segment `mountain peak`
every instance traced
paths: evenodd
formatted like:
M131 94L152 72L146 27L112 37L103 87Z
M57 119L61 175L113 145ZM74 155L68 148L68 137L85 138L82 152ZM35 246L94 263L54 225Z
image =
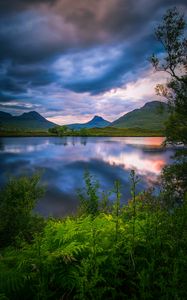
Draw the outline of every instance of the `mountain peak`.
M4 118L2 119L6 118L10 118L13 116L11 114L1 111L0 112L0 118Z
M11 114L5 113L0 111L0 122L1 128L8 130L13 130L13 131L17 129L22 130L33 130L31 131L40 130L46 130L57 125L49 121L35 111L31 111L18 116L12 116Z
M31 111L25 114L36 116L41 115L37 112L35 111Z
M101 116L95 115L92 120L97 121L104 120Z
M145 103L143 107L141 108L152 108L160 106L163 106L164 107L168 105L164 102L156 101L157 100Z
M92 119L87 123L85 125L91 128L98 127L105 127L109 125L111 123L101 117L97 115L96 115L92 118L94 119Z
M20 117L22 119L26 119L39 120L43 121L46 119L37 112L35 111L31 111L27 113L23 113Z
M97 127L98 128L102 128L108 126L109 126L110 122L97 115L95 115L89 122L81 124L75 123L77 124L69 124L68 127L72 129L80 130L82 128L93 128Z

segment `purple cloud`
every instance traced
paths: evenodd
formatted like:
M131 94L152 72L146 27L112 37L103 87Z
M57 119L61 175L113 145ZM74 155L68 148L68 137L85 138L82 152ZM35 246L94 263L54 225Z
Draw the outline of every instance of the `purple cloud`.
M1 0L0 7L0 107L5 111L17 113L30 107L50 118L57 119L61 122L76 121L76 117L86 120L96 113L112 119L132 109L140 106L145 102L155 99L153 84L161 78L152 78L152 84L149 79L150 74L150 67L147 59L153 51L158 53L162 52L154 38L154 28L167 8L176 5L186 12L186 2L182 0L177 1L171 0L157 0L153 1L145 0L136 1L132 0L95 0L90 2L82 0Z

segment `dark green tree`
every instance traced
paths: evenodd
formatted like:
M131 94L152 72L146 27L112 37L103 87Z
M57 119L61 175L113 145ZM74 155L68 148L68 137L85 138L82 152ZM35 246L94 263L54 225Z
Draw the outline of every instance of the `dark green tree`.
M51 127L48 131L53 134L55 134L59 136L63 136L67 134L68 132L68 126L64 125L62 126L56 126L52 128Z
M6 186L0 190L0 196L0 247L14 243L20 239L24 239L28 241L32 239L32 235L35 231L42 230L43 219L34 215L33 210L35 206L38 199L42 196L44 191L42 187L39 186L40 174L36 174L30 177L23 176L17 179L15 178L10 178Z
M68 131L68 127L65 125L61 126L59 126L58 135L61 136L65 135Z
M160 42L163 48L165 55L162 59L159 59L154 53L151 58L151 62L156 71L164 71L170 75L169 79L166 85L158 84L156 87L156 93L161 96L163 96L167 99L170 109L171 114L169 119L166 125L166 136L168 142L179 143L187 144L187 73L187 40L184 35L186 26L186 23L183 15L175 8L168 10L164 16L161 24L156 28L155 33L156 39Z
M184 16L175 8L172 8L167 11L163 18L162 22L155 31L155 35L157 39L162 45L165 56L160 60L154 53L151 58L151 62L156 71L163 71L169 74L169 81L164 85L159 83L156 87L156 92L157 94L166 98L170 109L170 116L166 124L166 128L165 132L166 138L166 142L177 144L187 144L187 40L185 36L186 24ZM186 178L187 170L186 151L178 151L175 163L171 166L166 167L163 172L162 180L163 182L163 191L169 206L179 203L184 199L186 192Z
M89 134L88 129L86 128L81 128L79 131L79 135L82 136L88 136Z
M56 134L58 134L58 130L59 126L55 126L53 127L48 129L49 133Z

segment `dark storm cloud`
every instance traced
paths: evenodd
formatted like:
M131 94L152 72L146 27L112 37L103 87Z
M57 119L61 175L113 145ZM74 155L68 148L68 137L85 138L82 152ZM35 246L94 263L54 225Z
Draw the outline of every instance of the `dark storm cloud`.
M117 88L131 81L137 80L148 66L147 59L152 52L160 52L154 37L154 28L167 8L175 5L183 7L184 12L186 8L186 1L182 0L138 0L45 0L0 0L0 102L4 103L16 101L20 101L20 105L14 103L14 109L18 106L23 107L25 101L35 106L37 102L52 112L58 111L58 107L65 96L72 110L77 101L81 102L82 115L90 109L78 97L70 99L64 89L80 94L88 93L95 96L113 88ZM91 108L93 104L87 100ZM46 99L45 103L41 99Z
M11 107L12 110L16 110L17 112L17 110L22 111L30 111L38 108L38 107L33 105L28 107L24 105L16 105L12 104ZM5 110L7 109L7 106L3 104L0 103L0 109Z
M9 77L15 78L19 81L24 82L31 83L32 86L40 86L49 84L52 82L56 81L58 78L58 76L51 72L50 69L49 65L26 65L14 64L16 65L11 65L7 70L7 76L11 76Z
M133 73L133 77L132 80L136 80L142 71L142 69L139 70L140 67L144 67L150 55L150 44L155 50L156 46L153 37L146 37L138 41L133 41L129 47L125 47L123 44L120 49L121 54L118 58L110 59L110 55L107 57L107 52L103 53L109 62L108 68L105 72L98 75L94 78L89 78L89 74L85 75L84 80L77 78L73 76L71 81L63 86L78 93L89 92L93 95L99 93L118 87L126 83L130 80L129 75L129 72ZM76 72L81 69L79 62L76 69L76 62L75 67ZM137 47L137 43L141 43L141 47ZM84 64L84 58L81 63ZM125 76L126 73L128 76Z
M0 88L1 92L2 90L6 92L11 92L9 91L16 93L20 93L25 92L25 88L20 84L16 83L13 79L7 77L5 78L0 79Z
M32 62L53 56L77 47L82 48L91 46L97 44L109 43L115 40L130 40L134 38L134 35L140 35L146 28L150 21L154 21L157 14L161 11L168 5L176 2L172 0L165 1L157 0L154 1L142 0L137 1L133 0L96 0L92 1L82 0L33 1L14 1L3 1L1 5L4 7L4 13L1 18L0 23L0 39L1 43L0 54L0 58L10 58ZM177 5L184 3L184 0L180 0Z
M21 10L24 9L29 8L27 7L31 5L42 4L53 4L57 1L55 0L1 0L0 5L0 14L9 13L13 11L16 12Z
M60 36L60 31L55 32L52 20L50 24L50 15L41 15L37 10L25 11L20 13L11 15L12 16L7 15L3 16L0 20L0 41L1 45L0 50L0 60L6 60L11 59L11 60L23 63L33 63L47 59L58 53L64 50L67 46L64 42Z
M10 102L16 99L16 97L8 94L8 95L3 93L3 92L0 91L0 103L3 102Z

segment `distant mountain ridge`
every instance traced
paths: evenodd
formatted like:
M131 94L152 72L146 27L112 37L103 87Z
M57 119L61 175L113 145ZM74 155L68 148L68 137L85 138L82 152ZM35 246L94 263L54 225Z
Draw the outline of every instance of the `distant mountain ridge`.
M83 123L78 123L66 125L71 129L79 130L83 128L91 129L92 128L102 128L106 127L127 128L135 128L153 130L160 130L164 129L164 124L168 118L169 114L167 104L159 101L154 101L148 102L142 107L134 110L125 114L113 122L112 123L108 121L97 115L92 118L89 122ZM19 116L12 116L11 114L0 111L0 130L7 130L11 131L20 130L29 130L31 131L48 130L48 129L58 125L47 120L36 111L31 111L23 114Z
M160 130L164 129L164 124L168 118L169 114L168 110L168 106L166 103L158 101L154 101L150 102L147 102L143 107L139 108L127 113L118 119L113 122L112 122L111 126L113 127L120 128L137 128L155 130Z
M27 113L23 113L22 115L18 116L12 116L11 114L0 111L0 129L3 130L34 130L32 131L39 130L47 130L52 127L56 126L56 124L49 121L45 119L45 118L35 111L31 111Z
M0 112L0 119L6 119L12 117L12 115L8 113L1 111Z
M35 120L42 121L46 122L46 121L48 122L45 118L35 111L31 111L27 113L24 113L17 118L22 119L27 119L27 120L29 119L32 120L30 119Z
M73 129L78 130L84 128L88 128L86 129L93 128L103 128L109 126L111 123L108 121L99 116L97 116L97 115L93 117L89 122L85 123L80 123L80 124L78 123L66 125L71 129Z

